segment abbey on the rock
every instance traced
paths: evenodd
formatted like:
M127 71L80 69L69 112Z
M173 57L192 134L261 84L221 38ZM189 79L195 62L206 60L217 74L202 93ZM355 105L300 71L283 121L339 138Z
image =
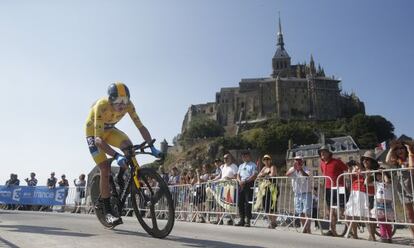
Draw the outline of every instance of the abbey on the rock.
M216 94L215 102L190 106L183 122L182 133L187 129L192 119L196 116L203 115L215 120L226 129L229 134L236 134L237 124L262 121L271 118L283 120L331 120L343 117L349 117L357 113L365 113L364 103L354 94L349 95L341 93L340 81L333 76L326 76L323 68L317 67L311 54L310 63L291 65L291 58L285 49L281 23L279 17L279 31L277 35L277 49L272 60L273 71L270 77L243 79L239 82L239 87L222 88Z

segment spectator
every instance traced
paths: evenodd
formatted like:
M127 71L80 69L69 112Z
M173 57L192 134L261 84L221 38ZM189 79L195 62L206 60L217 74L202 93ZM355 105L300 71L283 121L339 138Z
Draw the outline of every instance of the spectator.
M221 169L223 164L221 160L219 159L215 159L214 162L215 169L214 170L212 174L211 173L211 177L210 179L214 180L218 178L220 178L222 171Z
M61 179L58 183L59 187L68 187L69 185L68 180L66 178L65 174L62 174Z
M219 175L216 173L216 177L212 177L215 181L219 180L223 181L236 179L238 168L233 162L232 164L232 158L231 154L227 153L228 154L225 154L223 158L225 162L224 164L223 164L219 167L220 171ZM212 224L218 224L222 225L223 224L222 215L220 214L219 213L217 217L218 221L212 222ZM227 225L233 225L233 221L232 217L227 221ZM216 162L215 162L216 168L216 172L217 170L218 163ZM220 165L221 164L220 160L216 159L216 161L220 161Z
M67 179L66 178L65 174L62 174L61 179L58 183L59 187L65 187L65 191L63 205L61 209L59 210L62 212L64 212L65 207L66 203L66 199L68 194L68 190L69 184Z
M401 202L404 204L405 212L407 216L407 221L410 223L414 223L414 212L413 205L414 201L413 190L414 185L413 184L414 176L411 169L414 169L414 150L413 145L405 142L399 141L395 141L391 143L391 147L387 155L386 159L386 163L403 169L398 175L398 179L393 181L398 183L396 184L397 192ZM410 228L412 236L414 236L414 226L411 225ZM411 170L407 170L408 167Z
M292 188L294 195L295 215L299 215L301 218L300 220L302 224L303 228L303 233L311 233L310 224L310 220L312 208L312 188L311 173L308 168L304 164L302 156L296 156L294 159L294 163L292 167L287 171L286 176L292 177Z
M178 218L181 220L187 220L187 213L189 210L190 202L189 197L190 199L190 188L187 186L191 183L188 176L188 172L185 168L181 173L180 178L180 184L178 198L179 198L178 203L178 210L176 206L176 210L182 211L181 212L181 216Z
M187 180L189 184L194 185L197 183L197 179L195 173L193 169L190 169L187 174Z
M376 159L375 154L373 151L370 150L365 152L363 156L361 158L361 166L362 164L364 168L365 166L365 171L368 172L374 170L378 170L379 166L379 165ZM367 188L367 192L369 204L369 210L372 210L374 206L374 200L375 190L373 182L374 181L372 176L368 173L364 175L366 175L365 182ZM375 241L375 234L376 224L369 223L368 222L367 227L369 234L369 240ZM372 180L367 180L371 177Z
M195 193L194 202L193 202L196 209L196 211L204 211L205 209L204 202L205 204L206 198L206 186L205 182L206 182L210 179L209 168L209 164L203 164L202 167L202 171L198 167L196 170L196 176ZM205 216L205 214L198 214L200 223L206 223Z
M197 167L196 172L198 180L198 183L202 183L207 182L210 178L210 172L209 174L210 165L208 164L204 164L203 163L201 173L200 171Z
M387 172L380 172L375 173L375 179L374 181L376 190L374 207L371 211L373 217L379 221L392 222L394 221L393 196L392 182L390 174ZM387 243L392 243L392 226L389 224L379 224L380 230L381 241ZM383 167L379 169L384 169Z
M31 179L27 178L25 180L27 184L27 186L31 187L35 187L37 185L38 181L35 177L37 175L33 172L30 173L30 178ZM36 207L31 205L26 205L22 207L24 208L22 209L27 210L36 209Z
M12 173L11 175L10 173L10 179L6 181L6 186L19 186L20 182L18 178L17 174Z
M179 173L177 167L174 166L171 171L171 174L169 178L168 183L170 185L178 185L180 181L180 178Z
M54 189L55 189L57 181L57 178L55 176L55 172L51 172L50 176L51 177L47 179L47 183L46 184L49 189L49 190ZM40 211L51 211L51 210L53 206L45 206L47 205L40 207Z
M81 174L78 179L76 179L74 180L74 184L76 188L75 201L75 207L72 213L80 213L81 211L82 199L85 198L85 187L86 185L85 174Z
M228 153L224 155L223 160L224 158L224 163L220 168L220 174L219 174L213 179L216 180L227 180L236 179L237 175L238 169L237 165L233 163L231 154Z
M273 177L277 177L277 170L276 166L272 162L271 155L263 155L262 161L264 165L261 170L257 177L263 179L257 182L259 182L257 198L255 209L259 209L264 205L264 212L267 214L270 221L268 228L272 229L276 227L276 210L278 190L276 186L276 181Z
M365 171L365 167L359 163L351 160L348 164L350 168L352 183L352 187L348 202L346 203L345 212L347 219L358 220L365 219L363 220L368 220L369 216L369 202L367 192L365 185L365 181L363 175L360 173ZM350 228L352 232L352 236L354 239L358 239L357 228L357 223L351 223Z
M257 168L255 163L251 161L251 156L250 151L246 150L242 152L242 157L243 163L239 167L237 175L237 180L239 184L238 206L240 217L240 221L235 226L241 226L250 227L250 221L252 217L252 206L249 201L252 201L253 191L254 182L257 176ZM245 217L248 219L245 222Z
M28 178L25 179L26 183L27 181L27 186L34 187L37 185L38 181L35 177L37 175L33 172L31 172L30 175L30 179Z
M185 185L190 184L188 177L188 171L184 171L186 170L182 171L181 175L180 176L180 185Z
M165 170L163 166L159 166L159 173L160 175L167 184L169 181L169 177L168 173L165 173Z
M51 172L50 177L49 179L48 177L47 184L48 188L50 189L54 189L56 187L57 179L55 176L55 172Z
M327 212L328 216L332 216L332 218L330 229L325 235L332 236L337 236L336 229L337 216L335 208L331 208L331 206L336 206L339 208L339 212L342 217L346 200L346 194L340 193L339 196L340 199L337 199L337 187L344 187L344 181L340 180L337 186L337 179L340 175L348 170L348 168L341 160L333 158L332 153L327 145L323 145L318 151L319 156L321 160L320 164L320 168L322 172L322 175L328 177L325 184L326 191L326 196ZM332 199L330 198L332 193ZM332 215L330 214L332 210Z
M19 186L20 182L18 178L17 174L12 173L11 175L10 173L10 179L6 181L6 186L9 187ZM6 207L6 209L12 210L16 209L17 205L15 204L8 204Z

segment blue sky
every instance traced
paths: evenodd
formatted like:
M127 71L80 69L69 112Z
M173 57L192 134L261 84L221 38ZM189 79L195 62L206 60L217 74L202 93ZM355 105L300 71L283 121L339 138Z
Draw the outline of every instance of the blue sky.
M222 87L236 86L242 78L265 77L271 74L271 60L276 48L278 11L281 12L285 46L294 63L309 61L310 55L324 67L326 73L341 78L344 91L355 92L365 103L367 113L383 115L395 125L397 135L404 134L414 136L412 129L414 122L411 112L413 88L414 28L414 2L406 0L384 1L327 1L267 1L263 0L159 1L6 1L0 1L0 84L3 91L0 99L2 120L0 126L3 132L0 144L2 157L0 183L4 183L12 172L17 173L20 179L26 178L32 170L37 173L40 185L44 185L50 172L55 171L58 176L65 173L71 181L81 173L88 173L94 165L86 145L83 126L91 104L106 93L107 85L116 80L124 81L130 88L132 99L143 122L158 141L165 139L170 142L180 131L184 114L190 105L214 101L216 92ZM119 125L136 144L142 140L129 118L124 118ZM144 157L141 161L148 162L152 158Z

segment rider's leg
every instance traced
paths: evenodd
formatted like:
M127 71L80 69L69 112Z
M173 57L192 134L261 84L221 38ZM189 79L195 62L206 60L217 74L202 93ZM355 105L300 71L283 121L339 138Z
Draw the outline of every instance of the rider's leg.
M128 139L126 139L121 142L120 147L124 154L127 155L133 155L128 153L132 152L127 149L127 148L132 146L132 142ZM126 166L124 167L120 167L120 168L119 172L117 176L118 182L123 182L123 177L124 173L126 170Z
M110 166L110 160L107 160L98 165L98 166L100 169L100 189L101 197L102 199L109 198L110 196L109 184Z

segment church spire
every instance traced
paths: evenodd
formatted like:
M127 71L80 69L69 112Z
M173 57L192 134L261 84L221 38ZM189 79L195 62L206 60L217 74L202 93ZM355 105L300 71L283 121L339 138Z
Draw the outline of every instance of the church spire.
M272 59L272 66L273 70L272 75L275 79L278 76L282 77L283 76L288 76L290 72L291 62L290 56L289 55L285 49L284 46L283 36L282 29L280 14L280 11L279 14L279 30L277 34L278 40L277 45L277 49Z
M279 46L283 51L284 49L284 43L283 38L282 27L281 23L280 12L279 13L279 32L277 33L278 37L278 41L277 46Z

